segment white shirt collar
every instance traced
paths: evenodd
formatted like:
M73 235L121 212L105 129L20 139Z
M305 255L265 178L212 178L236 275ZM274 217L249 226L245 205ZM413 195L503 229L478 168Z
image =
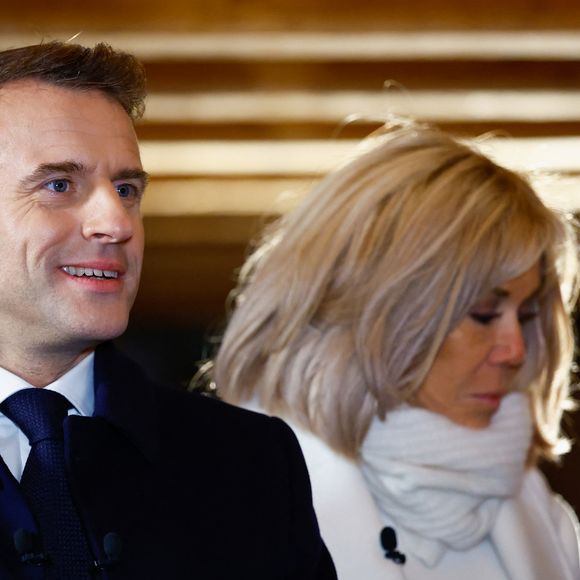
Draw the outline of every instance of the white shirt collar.
M54 382L44 388L55 391L66 397L80 415L85 416L92 416L94 411L94 395L93 380L94 352L92 352ZM33 387L28 382L0 366L0 403L4 401L7 397L21 389Z

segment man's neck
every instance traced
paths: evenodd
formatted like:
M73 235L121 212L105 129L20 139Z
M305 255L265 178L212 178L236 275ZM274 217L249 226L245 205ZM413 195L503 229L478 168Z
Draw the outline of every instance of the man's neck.
M21 378L31 385L37 387L44 387L52 383L65 374L93 351L95 348L88 348L80 352L65 352L61 351L55 352L17 352L13 350L5 352L0 348L0 366Z

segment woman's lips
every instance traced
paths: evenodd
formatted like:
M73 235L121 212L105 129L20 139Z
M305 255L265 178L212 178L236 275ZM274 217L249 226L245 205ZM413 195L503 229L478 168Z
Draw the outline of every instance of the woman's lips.
M506 393L479 393L477 394L471 395L471 398L476 400L484 404L491 406L498 407Z

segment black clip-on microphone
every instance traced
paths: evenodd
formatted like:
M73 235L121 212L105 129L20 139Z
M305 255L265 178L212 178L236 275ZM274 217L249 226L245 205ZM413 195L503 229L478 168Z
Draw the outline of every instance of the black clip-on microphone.
M35 549L35 545L37 542L37 535L22 528L20 528L14 532L13 538L14 546L20 557L22 563L35 566L42 566L47 564L50 560L48 555Z
M120 536L114 532L108 532L103 539L103 548L106 558L103 560L98 561L94 564L97 570L101 571L116 564L120 561L122 552L122 542Z
M385 558L390 559L395 563L400 565L404 565L406 561L406 556L397 550L397 542L395 530L391 527L386 526L382 530L380 536L381 545L385 551Z

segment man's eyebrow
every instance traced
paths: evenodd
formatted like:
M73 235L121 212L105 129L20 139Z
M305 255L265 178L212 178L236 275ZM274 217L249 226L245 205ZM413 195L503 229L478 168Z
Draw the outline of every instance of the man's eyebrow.
M149 174L145 171L141 169L124 169L115 174L113 178L114 181L126 179L136 179L141 181L144 188L148 183L150 179Z
M22 179L19 184L22 189L45 179L52 175L59 173L71 174L76 173L82 173L86 172L86 167L82 164L75 161L62 161L64 162L50 163L44 163L40 165L30 174Z
M82 174L88 171L84 164L74 161L64 161L53 163L44 163L40 165L30 174L22 179L19 184L21 188L25 189L55 174ZM115 174L113 180L132 179L136 179L142 182L143 188L147 185L150 178L148 173L138 167L134 169L124 169Z

